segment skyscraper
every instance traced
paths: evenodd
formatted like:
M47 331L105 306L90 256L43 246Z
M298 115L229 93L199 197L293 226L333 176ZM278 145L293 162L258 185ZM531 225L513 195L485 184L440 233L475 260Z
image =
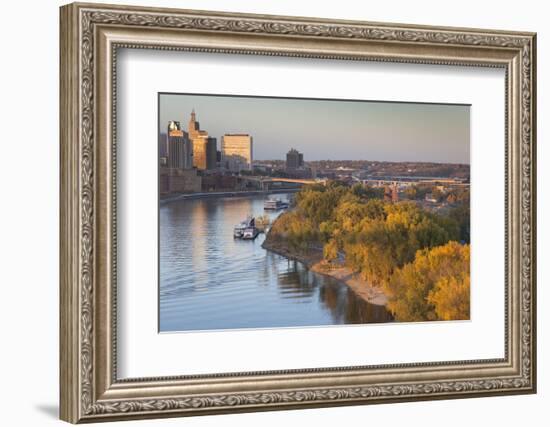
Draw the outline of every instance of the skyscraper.
M208 137L200 137L193 139L192 143L193 147L193 166L201 170L211 170L216 168L217 161L216 138L211 137L207 136Z
M170 121L168 124L168 128L166 138L167 143L166 148L167 166L171 168L184 169L191 169L193 164L192 157L192 149L188 134L184 131L181 128L180 122L176 121Z
M207 131L200 129L200 124L196 119L196 114L193 108L188 128L193 150L193 166L201 170L211 170L216 168L217 146L216 138L209 136Z
M303 153L301 153L295 149L293 147L286 155L286 169L298 169L304 167Z
M253 138L247 134L225 134L222 138L222 162L226 168L237 173L241 170L252 170L253 154Z

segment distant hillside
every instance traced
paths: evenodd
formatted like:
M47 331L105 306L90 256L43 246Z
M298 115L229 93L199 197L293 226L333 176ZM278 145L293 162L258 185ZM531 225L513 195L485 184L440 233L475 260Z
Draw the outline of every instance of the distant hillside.
M305 161L306 166L314 168L319 172L344 170L353 171L361 171L366 174L373 176L412 176L435 177L469 178L470 174L470 165L464 164L453 164L422 162L389 162L362 160L322 160L318 161ZM255 161L256 164L268 164L275 168L284 168L285 164L284 160L266 160L262 161Z

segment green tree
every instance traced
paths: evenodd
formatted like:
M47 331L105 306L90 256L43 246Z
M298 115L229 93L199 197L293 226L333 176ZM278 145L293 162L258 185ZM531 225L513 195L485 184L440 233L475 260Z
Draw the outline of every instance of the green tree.
M356 183L351 188L351 194L352 194L364 200L375 199L382 199L384 196L384 192L383 188L376 188L369 185L365 185L360 183Z
M418 185L414 184L409 186L405 189L404 193L407 198L411 200L420 200L424 199L426 195L429 191L428 187L424 185Z
M296 198L296 207L303 215L305 217L311 220L315 226L319 226L320 223L332 219L333 215L333 211L339 200L346 192L346 188L344 187L334 185L326 188L321 191L316 189L308 188L297 193Z
M317 233L310 220L305 218L295 211L290 211L280 216L272 225L268 237L272 241L283 242L288 243L291 249L298 250L305 250L309 247L310 243L316 240Z
M459 227L460 240L467 243L470 243L470 211L469 200L467 203L461 202L454 208L449 212L449 217L456 221Z

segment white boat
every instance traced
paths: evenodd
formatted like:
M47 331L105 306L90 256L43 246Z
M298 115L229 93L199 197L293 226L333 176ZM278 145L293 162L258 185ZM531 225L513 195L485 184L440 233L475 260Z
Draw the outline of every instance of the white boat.
M234 238L242 238L244 231L247 228L241 224L234 226L234 233L233 231Z
M285 202L280 199L268 199L264 201L264 210L274 210L285 209L289 206L288 202Z
M255 239L258 235L259 234L259 230L255 227L247 227L244 231L242 237L242 239L247 240L251 240Z
M255 218L253 217L248 217L247 219L238 224L234 226L234 229L233 234L234 238L243 238L245 230L249 228L256 228L255 225Z

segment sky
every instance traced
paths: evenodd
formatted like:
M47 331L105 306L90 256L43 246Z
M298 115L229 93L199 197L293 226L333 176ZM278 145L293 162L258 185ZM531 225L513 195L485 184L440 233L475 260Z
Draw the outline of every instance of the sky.
M303 153L305 161L326 160L408 161L470 164L470 106L466 105L383 102L225 96L186 94L159 94L159 114L160 132L165 132L169 120L180 121L183 129L187 130L191 112L194 108L201 128L217 139L218 150L221 144L221 136L226 133L246 133L253 136L254 160L285 159L286 154L292 147Z

